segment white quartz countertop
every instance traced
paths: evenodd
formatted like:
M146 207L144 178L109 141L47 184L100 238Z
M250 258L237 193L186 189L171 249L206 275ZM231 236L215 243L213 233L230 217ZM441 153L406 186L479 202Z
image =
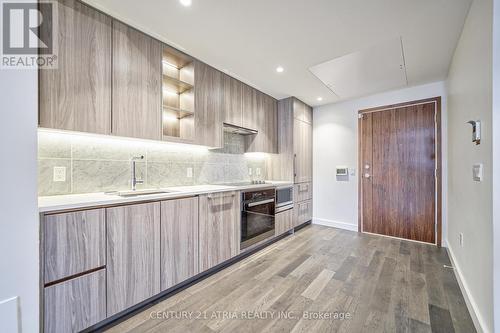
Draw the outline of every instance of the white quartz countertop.
M181 197L192 196L209 193L232 191L237 191L281 186L286 185L293 185L289 182L275 181L269 181L264 184L256 184L239 186L217 185L207 185L185 186L163 188L160 190L171 191L167 193L162 193L127 197L123 197L113 194L106 194L102 192L98 193L78 194L50 196L39 197L38 202L39 212L44 213L76 209L114 205L126 203L138 203L146 201L152 201L179 198Z

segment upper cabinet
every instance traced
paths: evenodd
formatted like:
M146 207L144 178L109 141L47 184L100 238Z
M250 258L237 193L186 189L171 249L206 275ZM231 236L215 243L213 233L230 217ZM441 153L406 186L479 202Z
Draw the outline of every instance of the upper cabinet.
M222 112L223 86L223 78L221 72L199 61L195 61L195 100L194 107L196 111L196 121L195 132L197 144L212 147L223 147L223 116Z
M312 124L312 108L306 104L299 100L294 98L293 101L294 118L305 122L309 124Z
M111 128L111 18L77 1L60 1L58 8L58 20L59 28L56 42L59 48L58 69L40 69L39 74L39 90L40 94L39 117L39 125L42 127L105 134L110 134Z
M223 76L223 102L222 106L224 117L224 123L236 126L243 127L243 95L242 97L243 89L243 83L237 80L226 74L222 74Z
M163 140L174 141L190 142L194 141L195 133L194 83L195 79L195 66L193 58L171 47L164 45L162 54L162 130Z
M278 140L277 131L277 101L273 98L257 90L252 89L252 93L251 106L244 110L243 116L244 122L248 126L243 126L245 127L257 130L259 132L254 135L250 135L246 137L246 152L254 152L277 153L278 149L277 140Z
M247 152L278 153L277 118L277 100L161 42L78 1L70 0L60 0L58 19L60 27L58 36L59 54L57 70L40 70L40 82L39 125L43 127L153 140L173 141L201 145L214 148L224 147L223 124L246 128L258 132L245 138ZM310 117L303 106L294 118L311 123Z
M128 26L117 21L113 21L113 68L112 72L113 84L112 97L113 101L112 114L112 131L114 135L146 139L161 140L161 84L160 79L162 71L161 64L161 58L162 50L160 42Z

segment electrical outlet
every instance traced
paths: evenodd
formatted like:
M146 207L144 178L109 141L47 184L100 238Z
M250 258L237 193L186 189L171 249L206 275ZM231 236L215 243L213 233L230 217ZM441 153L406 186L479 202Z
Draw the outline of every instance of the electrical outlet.
M249 168L248 171L248 175L251 176L252 176L252 168Z
M463 233L459 233L459 243L462 248L464 245Z
M53 168L53 181L56 182L65 182L66 180L66 167L57 167L57 166Z
M259 176L261 175L261 169L260 168L256 168L256 175Z
M193 169L192 167L188 167L186 170L186 177L188 178L192 178L193 176Z

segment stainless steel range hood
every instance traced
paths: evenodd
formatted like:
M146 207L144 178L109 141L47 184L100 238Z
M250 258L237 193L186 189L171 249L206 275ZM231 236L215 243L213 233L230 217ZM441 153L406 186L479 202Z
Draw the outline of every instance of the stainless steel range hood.
M257 132L259 131L246 128L224 123L223 125L224 127L224 131L227 132L235 134L246 135L253 135L259 133Z

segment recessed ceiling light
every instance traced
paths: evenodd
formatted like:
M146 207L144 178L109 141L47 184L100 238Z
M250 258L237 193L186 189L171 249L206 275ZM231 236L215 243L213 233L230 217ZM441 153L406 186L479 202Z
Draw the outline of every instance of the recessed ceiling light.
M317 101L321 101L324 99L321 97L317 97Z
M192 2L192 0L179 0L182 5L186 7L187 7L191 6Z
M276 72L280 73L284 72L284 68L282 66L279 66L276 68Z

